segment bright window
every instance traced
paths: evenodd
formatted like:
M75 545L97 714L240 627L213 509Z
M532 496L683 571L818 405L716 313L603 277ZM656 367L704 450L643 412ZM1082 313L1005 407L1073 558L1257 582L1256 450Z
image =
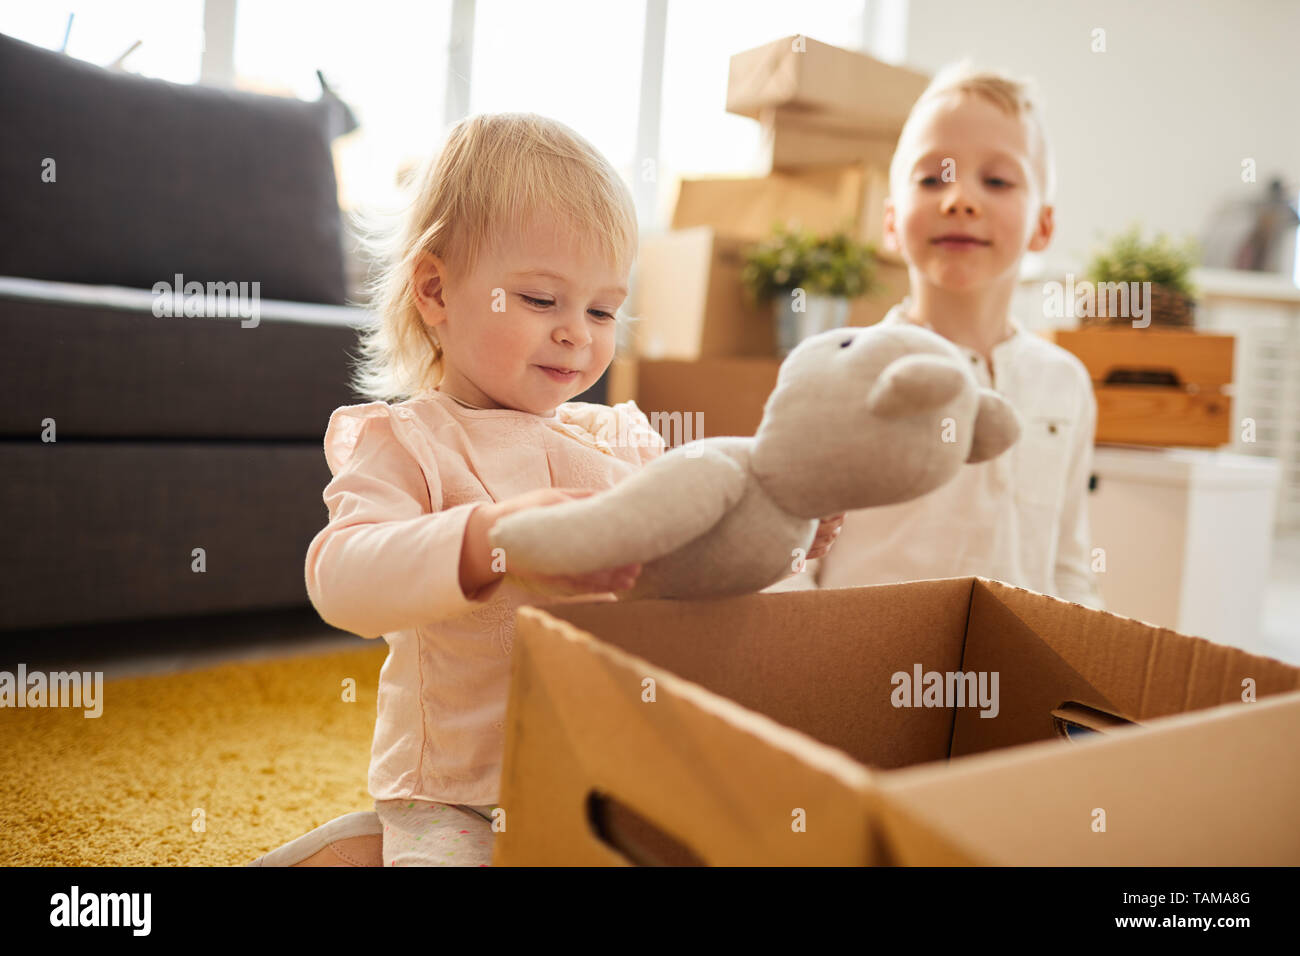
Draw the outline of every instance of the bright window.
M68 55L105 67L128 51L137 40L142 42L122 63L126 71L179 83L196 83L199 78L203 39L203 3L199 0L132 0L115 3L38 3L17 1L0 3L0 32L33 45L55 50L62 48L70 14L74 14L67 50Z

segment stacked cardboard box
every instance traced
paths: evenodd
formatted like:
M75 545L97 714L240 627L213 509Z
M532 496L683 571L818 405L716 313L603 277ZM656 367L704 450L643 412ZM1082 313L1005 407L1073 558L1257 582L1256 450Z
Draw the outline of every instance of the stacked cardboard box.
M772 304L749 302L741 281L745 252L770 235L774 221L826 234L842 229L877 248L876 291L852 301L848 323L860 326L873 324L907 293L907 272L900 259L881 250L883 208L888 192L888 164L904 120L928 81L926 75L800 36L790 36L731 58L726 109L760 121L767 173L757 177L713 177L681 181L669 231L643 238L632 310L640 318L633 354L617 359L608 394L611 403L632 398L646 411L686 410L677 394L701 403L689 410L704 413L707 434L747 434L757 422L767 394L750 389L754 381L774 381L777 365ZM655 381L664 387L652 395L640 388Z

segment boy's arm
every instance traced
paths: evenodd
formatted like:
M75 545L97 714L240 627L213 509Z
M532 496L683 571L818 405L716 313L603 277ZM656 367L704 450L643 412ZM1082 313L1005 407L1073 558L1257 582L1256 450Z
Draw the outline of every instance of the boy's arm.
M1063 599L1101 610L1105 609L1092 568L1092 546L1088 500L1097 414L1096 400L1089 380L1084 397L1085 413L1075 434L1075 444L1072 450L1060 520L1055 575L1055 595Z
M462 551L471 513L492 502L472 502L441 510L441 487L430 487L421 468L395 437L388 417L375 415L362 424L352 453L322 492L330 521L312 540L306 554L305 579L308 595L324 622L368 638L461 614L478 606L497 589L499 580L468 598L461 588Z

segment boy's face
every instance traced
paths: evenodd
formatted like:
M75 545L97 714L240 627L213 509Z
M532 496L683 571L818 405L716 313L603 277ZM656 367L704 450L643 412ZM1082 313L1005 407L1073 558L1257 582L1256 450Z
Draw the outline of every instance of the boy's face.
M996 281L1015 282L1023 252L1045 248L1052 234L1052 207L1043 205L1033 146L1025 121L1008 115L981 97L965 93L946 95L930 103L901 147L907 156L884 212L884 246L898 253L931 284L952 291L975 291ZM959 242L942 239L955 234L973 237L974 241Z
M475 269L467 276L448 276L443 261L428 254L416 272L417 301L424 321L433 327L444 352L444 374L439 390L481 407L517 409L543 415L594 385L609 364L615 351L615 314L627 295L628 274L580 249L569 232L547 219L484 249ZM558 378L542 366L572 370L576 373Z

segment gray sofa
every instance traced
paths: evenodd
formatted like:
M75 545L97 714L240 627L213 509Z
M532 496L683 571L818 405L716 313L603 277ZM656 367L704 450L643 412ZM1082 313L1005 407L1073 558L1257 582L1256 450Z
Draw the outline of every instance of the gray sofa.
M190 86L118 74L0 35L0 124L6 142L0 153L0 472L3 476L0 631L308 606L303 577L306 546L328 517L320 493L330 476L320 448L331 409L362 400L345 385L364 311L345 306L344 258L330 143L330 105ZM155 314L155 283L175 283L179 273L185 282L260 282L259 318ZM195 549L202 549L206 570L196 571Z
M175 634L166 620L216 614L302 610L318 623L305 590L303 568L307 544L328 519L321 493L330 476L322 452L323 431L333 408L366 400L346 387L365 310L347 305L343 242L330 142L341 128L336 98L310 102L159 81L116 73L0 35L0 127L5 133L0 165L0 472L3 476L0 625L13 647L108 634L85 626L111 623ZM259 282L259 314L167 315L156 285L183 286ZM604 378L577 400L605 401Z

